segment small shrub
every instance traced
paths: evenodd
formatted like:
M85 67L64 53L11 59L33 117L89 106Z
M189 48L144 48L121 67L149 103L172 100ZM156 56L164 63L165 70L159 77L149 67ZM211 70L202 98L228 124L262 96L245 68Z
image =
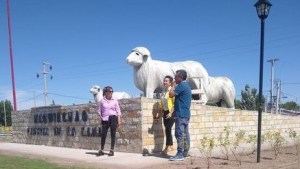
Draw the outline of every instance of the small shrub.
M251 134L247 136L249 137L246 139L246 143L251 144L252 149L250 153L250 154L254 154L256 152L257 148L257 136L255 134Z
M224 130L222 130L226 133L221 133L218 139L218 141L219 141L222 153L225 155L225 159L227 160L229 159L229 155L230 145L231 144L229 138L230 132L229 127L224 127Z
M297 132L295 130L289 129L288 132L289 138L293 140L296 150L296 155L300 154L299 153L300 147L300 138L298 134L297 136Z
M203 137L200 141L200 151L202 155L205 159L207 165L207 169L209 169L211 166L211 155L212 151L216 146L215 142L215 138L211 138Z
M231 151L233 155L237 162L238 160L240 166L242 161L241 159L243 158L241 158L243 154L244 150L244 148L240 151L239 151L241 147L240 148L241 142L242 144L245 140L245 131L243 130L241 130L235 134L235 137L233 141L232 142L233 146L232 144Z
M270 132L267 132L265 136L266 136L266 142L269 143L273 151L274 151L275 158L276 160L278 156L282 149L285 144L287 144L287 142L280 132L281 131L272 131L274 132L268 131Z
M270 137L269 134L270 136L269 132L266 133L261 136L261 144L263 144L268 143L270 138L268 137Z

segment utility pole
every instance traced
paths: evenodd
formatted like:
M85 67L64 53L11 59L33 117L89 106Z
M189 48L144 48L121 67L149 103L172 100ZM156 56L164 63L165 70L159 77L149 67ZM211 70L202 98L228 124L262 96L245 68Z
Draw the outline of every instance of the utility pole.
M275 112L277 115L279 108L279 106L281 102L281 80L276 80L276 88L277 92L276 101L276 112Z
M37 75L37 77L38 79L40 74L43 75L44 87L44 92L45 106L47 106L47 76L48 74L52 75L50 77L51 81L53 77L52 74L46 71L46 66L49 66L50 72L52 69L52 65L50 63L44 62L43 63L43 68L42 72L38 72Z
M5 1L7 2L7 11L8 25L8 29L9 45L10 58L11 70L12 87L13 93L13 106L14 104L13 110L16 111L17 111L17 107L16 94L15 85L14 68L13 56L12 43L11 27L10 16L10 2L9 0Z
M280 59L273 59L266 61L271 63L271 82L270 97L270 103L271 107L270 109L270 113L272 113L273 107L273 103L274 105L273 100L274 100L273 97L273 91L274 77L274 66L275 62L279 60Z

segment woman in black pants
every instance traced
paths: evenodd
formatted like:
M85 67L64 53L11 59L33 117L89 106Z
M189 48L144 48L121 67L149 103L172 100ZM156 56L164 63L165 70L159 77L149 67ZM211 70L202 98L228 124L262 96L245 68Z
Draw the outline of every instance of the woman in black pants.
M112 97L113 90L112 87L108 86L103 89L103 98L99 103L99 108L98 113L101 119L102 128L101 141L101 147L98 153L99 156L104 155L104 149L107 133L109 128L110 128L111 138L111 148L108 154L110 156L114 156L114 149L116 137L116 129L120 126L121 122L121 113L119 104L117 100Z
M170 76L165 76L163 81L164 89L161 98L160 106L163 113L163 121L165 128L166 142L166 146L164 150L163 151L166 155L169 151L173 151L174 150L173 145L172 128L174 124L174 119L173 115L174 107L174 102L175 98L169 98L169 92L172 86L173 82L173 78ZM159 114L157 114L156 117L157 119L159 116Z

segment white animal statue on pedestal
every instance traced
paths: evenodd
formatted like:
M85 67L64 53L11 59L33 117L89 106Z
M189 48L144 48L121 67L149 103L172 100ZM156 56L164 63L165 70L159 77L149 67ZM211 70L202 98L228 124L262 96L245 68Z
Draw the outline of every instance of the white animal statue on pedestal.
M94 95L93 96L96 103L100 102L100 101L103 97L103 90L97 85L93 85L91 89L90 88L90 92ZM118 99L120 99L131 98L129 94L125 92L113 92L113 96L111 97Z
M143 91L144 96L152 99L155 92L161 92L163 87L163 79L166 75L170 75L174 77L176 70L183 69L187 71L187 77L196 77L203 78L203 84L204 94L202 98L204 102L204 104L209 103L219 103L219 105L223 107L234 108L235 89L233 84L231 80L225 77L209 77L209 76L205 68L200 63L195 61L173 62L168 62L156 60L152 60L150 51L144 47L135 47L126 59L126 61L129 65L133 66L134 71L133 73L135 86L140 90ZM191 78L188 81L192 89L198 89L201 83Z

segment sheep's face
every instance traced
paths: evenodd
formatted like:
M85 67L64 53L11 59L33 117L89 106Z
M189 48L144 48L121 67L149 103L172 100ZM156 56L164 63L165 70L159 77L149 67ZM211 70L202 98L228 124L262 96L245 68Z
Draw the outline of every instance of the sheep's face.
M148 49L144 47L136 47L136 49L135 47L126 59L126 62L131 65L134 66L138 67L142 65L144 61L145 62L148 58L149 56L150 58L150 53Z
M94 85L90 90L91 93L95 95L96 94L100 92L100 87L96 85Z

